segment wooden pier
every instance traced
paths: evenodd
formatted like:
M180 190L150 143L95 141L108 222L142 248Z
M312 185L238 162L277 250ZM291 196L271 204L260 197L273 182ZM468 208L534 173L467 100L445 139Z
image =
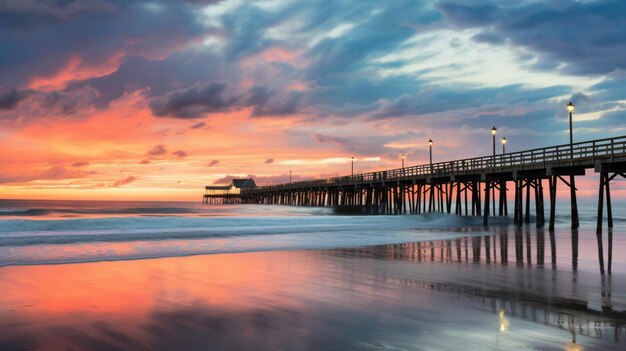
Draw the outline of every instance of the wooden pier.
M548 226L550 230L554 229L558 183L569 189L572 229L579 228L579 223L575 181L577 176L585 175L586 169L592 169L600 175L598 194L598 215L597 232L601 234L602 228L603 209L606 204L609 229L613 226L609 183L617 176L626 177L626 136L615 137L495 155L421 165L375 172L242 189L235 203L264 204L275 204L299 206L358 206L372 214L417 214L435 211L460 215L482 215L485 226L491 216L508 216L507 188L514 186L514 222L520 226L531 221L531 201L535 202L535 222L538 227L545 226L544 186L547 182L550 206Z

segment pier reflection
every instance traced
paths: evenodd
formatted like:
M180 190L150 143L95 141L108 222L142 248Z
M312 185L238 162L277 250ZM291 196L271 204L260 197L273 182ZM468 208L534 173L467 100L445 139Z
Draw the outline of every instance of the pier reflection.
M557 236L552 232L547 233L540 228L501 227L493 229L488 235L480 235L467 228L468 236L450 240L437 240L344 250L333 250L335 255L365 257L395 261L403 261L429 265L428 269L420 270L418 265L415 277L397 278L387 278L386 282L430 290L434 292L457 295L468 301L488 308L499 318L500 328L509 329L510 322L507 317L525 320L568 331L573 338L564 347L568 350L583 350L582 346L576 343L576 337L582 335L594 338L601 338L611 335L616 343L626 340L626 285L622 279L618 288L615 284L612 268L613 232L609 231L606 252L601 237L596 241L592 233L581 233L575 229ZM596 243L599 270L589 265L588 258L594 256ZM580 247L583 240L586 265L581 271ZM515 255L509 258L509 251ZM619 296L614 298L616 291ZM510 264L514 259L515 265Z
M557 270L557 243L554 232L549 232L549 254L546 250L546 232L541 228L534 229L517 227L512 229L504 227L495 229L490 235L470 235L475 231L468 229L457 231L469 233L468 236L450 240L436 240L369 247L329 250L343 255L358 256L406 260L421 262L429 261L434 262L469 262L507 265L509 261L509 249L514 250L516 266L535 266L544 267L547 254L551 269ZM599 274L611 274L612 269L613 251L612 243L613 233L609 230L607 250L605 252L601 239L597 242ZM569 243L571 247L571 271L577 271L579 262L579 233L578 229L572 229ZM514 238L510 243L509 236L510 229Z

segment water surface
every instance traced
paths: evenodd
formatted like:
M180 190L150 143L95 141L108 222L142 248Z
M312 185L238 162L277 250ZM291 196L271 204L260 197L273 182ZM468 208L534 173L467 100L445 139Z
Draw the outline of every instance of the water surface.
M597 241L590 210L582 214L582 230L571 232L563 215L554 234L531 225L518 229L504 218L483 229L480 218L462 218L445 215L407 216L334 216L330 210L264 206L211 208L180 204L125 204L109 208L104 204L79 207L91 213L69 213L48 206L46 214L8 215L0 220L0 290L0 349L179 350L183 349L266 350L620 350L626 348L626 241L622 221ZM12 203L13 213L34 207L30 204ZM177 207L182 214L162 213ZM622 208L616 207L616 218L624 215ZM65 209L73 211L71 202ZM123 208L145 209L128 211Z

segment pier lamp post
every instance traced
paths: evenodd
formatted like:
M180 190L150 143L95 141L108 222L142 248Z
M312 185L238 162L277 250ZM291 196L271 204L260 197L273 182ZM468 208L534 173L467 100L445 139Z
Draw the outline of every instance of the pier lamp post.
M569 132L570 152L570 157L573 164L573 137L572 116L575 109L575 105L570 101L567 106L567 110L569 114Z
M506 152L505 146L506 146L507 141L506 137L502 137L501 141L502 145L502 154L505 154Z
M433 143L432 139L430 139L428 140L429 146L429 150L430 168L432 174L433 169L432 152L432 147Z
M492 130L491 128L491 132L493 139L493 155L495 158L496 152L496 136L497 130L495 126L493 126Z
M495 126L493 126L491 130L492 137L493 153L493 162L492 167L496 168L496 136L497 130ZM492 186L491 189L492 202L494 205L492 206L493 208L493 214L495 217L495 213L496 205L495 207L495 186ZM485 185L488 186L488 183ZM486 214L488 211L487 209Z
M570 183L571 211L572 225L572 229L577 229L579 226L579 221L575 189L575 176L570 174ZM569 114L569 130L570 152L570 162L573 167L573 137L572 116L575 109L575 105L570 101L567 105L567 110Z
M291 185L292 181L292 171L289 171L289 182Z
M354 174L354 156L352 156L351 159L351 176L355 175Z
M403 152L403 154L401 154L401 157L402 169L406 168L405 167L405 160L406 156Z

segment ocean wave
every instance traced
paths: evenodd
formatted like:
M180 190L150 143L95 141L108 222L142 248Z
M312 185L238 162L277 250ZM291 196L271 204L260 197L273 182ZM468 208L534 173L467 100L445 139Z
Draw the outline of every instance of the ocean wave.
M199 211L190 208L164 207L139 207L135 208L122 208L82 209L48 209L40 208L18 209L0 209L0 216L25 216L32 217L45 216L53 214L86 215L130 215L153 214L157 215L162 214L170 215L173 214L186 214L199 213Z
M456 237L472 235L489 235L482 225L482 217L462 217L440 214L429 214L416 216L319 216L297 217L149 217L52 220L5 220L0 222L0 266L14 265L109 261L209 254L355 247L410 242L451 239ZM21 230L17 231L6 231L6 225Z
M298 234L303 235L322 232L342 234L348 233L352 234L364 230L396 231L405 230L434 230L434 229L478 226L482 224L480 217L462 217L440 214L431 214L419 216L315 216L295 218L289 217L139 217L74 219L60 220L8 220L0 221L0 246L14 246L100 242L151 241L159 240L200 239L241 236Z

